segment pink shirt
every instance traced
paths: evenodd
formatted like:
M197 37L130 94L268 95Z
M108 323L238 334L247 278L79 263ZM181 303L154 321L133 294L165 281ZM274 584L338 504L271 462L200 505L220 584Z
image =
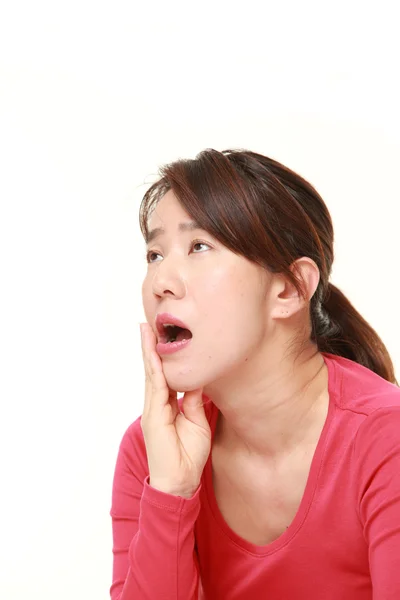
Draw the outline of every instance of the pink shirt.
M204 469L200 486L192 498L186 499L158 491L149 486L147 457L139 417L125 432L120 447L114 476L111 513L113 526L113 582L109 592L114 600L400 600L400 389L357 363L331 354L323 354L328 369L330 402L327 419L314 455L304 495L294 520L279 538L266 546L257 546L241 538L227 524L219 511L213 491L211 453ZM218 410L212 402L206 404L206 413L214 436Z

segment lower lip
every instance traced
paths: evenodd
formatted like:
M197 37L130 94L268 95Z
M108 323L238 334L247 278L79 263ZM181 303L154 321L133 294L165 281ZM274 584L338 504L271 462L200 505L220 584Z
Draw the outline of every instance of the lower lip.
M165 343L158 343L156 346L156 350L159 355L167 355L172 354L179 351L186 347L190 343L191 339L190 337L189 339L175 342Z

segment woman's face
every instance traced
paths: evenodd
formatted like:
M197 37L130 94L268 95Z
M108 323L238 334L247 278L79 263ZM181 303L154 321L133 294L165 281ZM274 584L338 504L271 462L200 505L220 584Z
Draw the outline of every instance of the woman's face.
M200 388L234 373L237 377L239 370L263 344L268 333L268 295L270 276L264 269L227 249L204 230L198 229L181 231L177 226L192 221L170 190L159 202L149 221L149 231L162 227L165 231L152 240L147 246L149 264L142 288L143 304L146 318L157 337L155 321L158 314L166 312L175 316L186 324L193 334L188 346L173 354L161 356L165 377L170 388L180 392Z

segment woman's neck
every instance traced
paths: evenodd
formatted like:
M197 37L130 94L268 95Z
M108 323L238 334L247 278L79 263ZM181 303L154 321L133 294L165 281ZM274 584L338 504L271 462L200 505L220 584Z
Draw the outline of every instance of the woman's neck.
M218 382L204 389L204 393L210 398L220 411L214 436L214 442L234 451L273 462L292 453L301 446L317 442L325 422L329 405L328 382L328 371L322 354L313 346L294 362L287 361L261 361L262 366L258 373L253 371L252 378L245 381L238 372L237 377L230 377L228 385Z

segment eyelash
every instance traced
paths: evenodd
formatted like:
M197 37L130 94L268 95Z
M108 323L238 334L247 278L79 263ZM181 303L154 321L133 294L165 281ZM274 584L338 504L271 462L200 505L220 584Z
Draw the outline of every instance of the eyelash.
M157 261L150 261L149 259L152 254L161 254L155 251L151 250L149 251L148 251L146 255L146 259L148 264L152 264ZM208 244L200 240L193 240L190 247L191 248L196 245L199 244L207 246L210 248L212 247ZM200 252L196 252L195 254L199 253Z

